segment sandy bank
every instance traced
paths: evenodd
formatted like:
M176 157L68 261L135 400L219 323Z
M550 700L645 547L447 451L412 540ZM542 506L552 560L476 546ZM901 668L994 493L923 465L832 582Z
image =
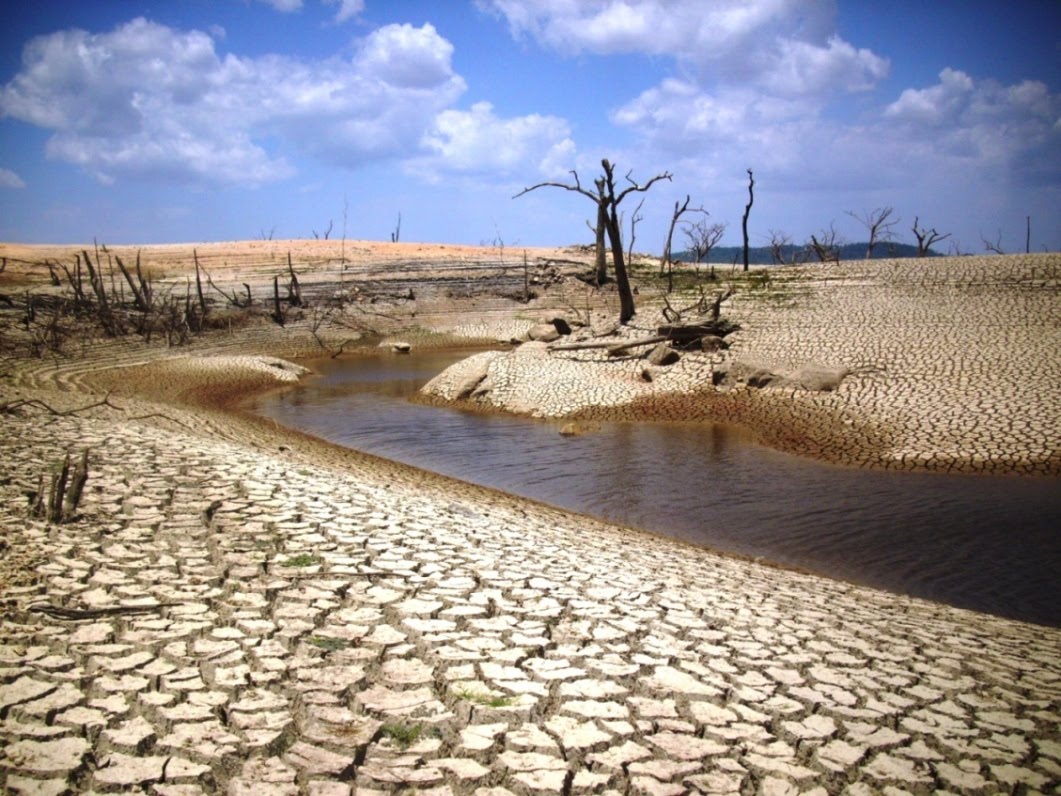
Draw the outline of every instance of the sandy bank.
M748 426L768 445L842 464L890 469L1061 475L1061 404L1056 387L1061 381L1061 255L1045 255L853 262L827 268L775 269L744 285L724 307L725 315L743 328L729 337L729 351L685 353L677 364L655 368L636 356L611 360L603 350L552 351L545 343L527 343L510 354L459 366L429 386L428 401L455 401L472 378L482 380L464 404L548 418L714 420ZM745 360L768 361L789 369L820 363L849 372L836 390L821 393L788 387L712 389L712 372L721 365ZM614 341L653 334L660 315L648 307Z

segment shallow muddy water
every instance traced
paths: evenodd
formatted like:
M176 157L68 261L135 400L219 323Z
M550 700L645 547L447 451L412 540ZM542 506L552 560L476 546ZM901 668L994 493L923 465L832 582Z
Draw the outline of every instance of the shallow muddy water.
M718 426L613 423L579 437L561 437L558 423L470 413L409 403L407 398L450 363L468 355L468 351L389 354L349 360L319 360L308 363L318 374L289 391L258 397L249 408L281 423L349 447L627 525L644 528L722 550L765 559L846 580L1019 619L1061 627L1061 480L884 472L841 468L769 450L742 431Z

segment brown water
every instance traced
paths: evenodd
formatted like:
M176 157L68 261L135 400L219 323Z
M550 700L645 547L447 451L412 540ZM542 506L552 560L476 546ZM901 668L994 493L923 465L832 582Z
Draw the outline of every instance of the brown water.
M649 529L722 550L749 555L859 583L1027 621L1061 627L1061 479L940 475L844 469L785 454L757 445L747 433L719 426L614 423L580 437L561 437L559 424L422 406L407 401L428 379L469 352L424 352L401 357L389 353L361 359L308 362L318 375L290 391L261 397L251 406L260 414L340 444L622 524Z

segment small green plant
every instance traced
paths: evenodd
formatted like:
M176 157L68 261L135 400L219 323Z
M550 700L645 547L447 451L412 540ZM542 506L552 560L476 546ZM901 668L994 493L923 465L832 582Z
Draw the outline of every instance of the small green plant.
M380 730L382 736L390 739L404 750L414 744L421 738L424 732L424 727L420 724L409 725L398 723L385 723Z
M476 704L493 708L498 708L509 707L515 704L517 698L510 696L506 696L494 695L473 690L469 688L461 688L456 691L458 697Z
M310 554L303 553L292 557L281 563L283 567L305 567L314 565L320 562L319 558Z
M313 636L308 639L308 643L329 652L335 651L346 648L348 644L347 640L331 637Z

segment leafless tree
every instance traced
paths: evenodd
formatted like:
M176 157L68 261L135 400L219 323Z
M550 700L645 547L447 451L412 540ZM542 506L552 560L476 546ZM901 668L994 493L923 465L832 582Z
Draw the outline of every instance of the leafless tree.
M613 263L620 301L620 323L625 324L635 315L635 307L625 261L618 207L627 196L636 192L646 192L658 181L671 180L672 176L669 172L655 175L643 185L633 181L628 173L625 179L631 184L617 193L614 178L614 165L607 159L602 159L603 175L595 184L599 190L595 193L582 186L576 171L571 171L575 183L543 182L521 190L514 198L543 187L554 187L578 193L586 197L598 207L598 218L604 217L604 224L611 246Z
M391 234L391 242L396 243L400 241L401 225L401 213L399 212L397 220L396 228Z
M829 228L820 230L817 234L812 234L808 244L821 263L830 262L840 263L840 248L843 244L843 240L836 230L832 222Z
M323 238L326 242L328 240L334 224L333 220L329 219L329 224L327 228L323 234ZM315 239L321 239L316 230L312 230Z
M919 217L915 216L912 230L918 242L918 246L917 257L924 257L928 255L932 245L938 242L950 237L951 233L939 234L935 228L927 229L920 227L919 222Z
M628 262L632 262L634 257L634 249L636 238L636 226L643 218L641 212L645 199L643 197L631 215L630 224L630 235L626 258Z
M869 233L867 248L866 259L872 259L874 249L878 242L892 240L894 236L893 228L901 219L897 218L891 220L893 209L890 205L882 208L877 208L872 211L864 211L860 214L850 211L844 211L866 227Z
M683 204L676 201L660 262L660 276L663 276L666 268L672 265L671 261L673 236L676 227L682 215L688 212L697 213L702 213L705 217L710 214L703 207L689 208L691 198L688 194Z
M782 231L769 229L770 239L771 254L774 264L782 265L786 264L785 253L785 248L792 245L791 237ZM794 264L795 258L792 259Z
M755 185L752 170L749 168L747 172L749 179L748 191L749 193L749 200L746 206L742 219L743 245L743 269L746 273L749 269L749 249L748 220L754 199L753 189Z
M702 219L696 222L688 222L683 230L696 263L707 262L714 247L719 243L727 228L727 224L723 222L716 222L708 224L706 219Z
M1001 246L1001 230L998 230L996 241L992 242L981 234L981 240L984 245L986 251L992 252L1000 255L1005 253Z

